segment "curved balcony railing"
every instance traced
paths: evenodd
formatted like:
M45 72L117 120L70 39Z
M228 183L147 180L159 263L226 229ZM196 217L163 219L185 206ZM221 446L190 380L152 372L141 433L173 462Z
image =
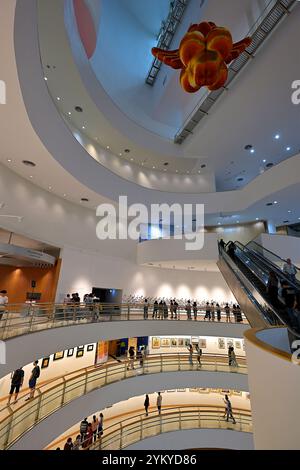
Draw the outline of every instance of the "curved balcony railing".
M167 320L171 321L188 319L185 308L181 307L178 308L176 317L169 312L167 317L158 312L156 317L153 317L153 306L149 304L148 314L144 314L144 304L93 304L91 305L81 304L12 304L5 307L5 312L0 312L0 334L0 339L3 340L35 332L54 328L87 323L98 323L110 321L162 320ZM191 319L200 321L204 321L205 311L203 306L198 308L196 319L193 312L191 314ZM222 309L220 322L227 322L225 314ZM248 323L244 315L241 318L243 323ZM213 321L218 322L216 312ZM233 314L231 314L231 321L235 321Z
M236 423L227 422L224 416L224 407L210 406L199 406L183 405L175 407L169 407L162 411L161 415L158 414L157 410L149 412L148 417L144 413L138 413L126 419L111 425L104 429L104 435L91 444L85 443L79 450L120 450L142 440L159 435L163 433L191 429L220 429L251 433L252 431L252 423L251 412L247 410L237 409L233 409L233 413ZM67 437L65 437L48 446L47 451L65 443ZM77 431L67 436L74 438L78 435Z
M247 375L247 369L244 359L240 358L238 367L228 366L226 362L226 356L217 358L203 356L201 362L201 369L197 363L197 356L193 357L193 366L189 361L189 354L178 354L169 355L152 355L147 357L141 367L138 359L134 361L135 370L128 369L130 365L128 361L121 363L108 363L102 366L88 368L54 379L36 390L36 396L20 406L7 407L0 410L0 449L7 449L27 431L51 414L73 400L106 385L139 375L154 374L164 372L187 371L233 372Z

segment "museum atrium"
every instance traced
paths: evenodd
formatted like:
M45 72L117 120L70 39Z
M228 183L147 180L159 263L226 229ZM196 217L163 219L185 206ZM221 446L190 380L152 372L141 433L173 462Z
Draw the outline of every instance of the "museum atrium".
M236 450L299 450L300 330L300 53L300 1L290 0L1 0L0 30L1 46L0 97L1 139L0 162L0 450L91 450L106 451L231 449Z

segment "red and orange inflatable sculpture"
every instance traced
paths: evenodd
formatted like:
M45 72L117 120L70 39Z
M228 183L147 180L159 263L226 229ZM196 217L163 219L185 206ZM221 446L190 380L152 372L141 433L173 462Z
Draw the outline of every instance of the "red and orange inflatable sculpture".
M234 44L230 31L223 27L218 27L212 22L203 22L199 24L193 24L183 38L178 50L168 51L157 48L152 48L152 54L161 61L167 65L175 69L182 69L180 77L180 82L182 87L186 92L193 93L198 91L201 87L206 86L212 91L220 88L225 85L228 77L228 71L227 64L238 57L251 43L252 39L248 37Z

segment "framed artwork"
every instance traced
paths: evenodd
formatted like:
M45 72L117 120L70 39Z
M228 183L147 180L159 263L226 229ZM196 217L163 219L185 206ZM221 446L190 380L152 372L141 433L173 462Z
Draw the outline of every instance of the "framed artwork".
M191 388L190 387L189 392L194 393L198 393L199 392L199 388Z
M87 346L87 351L93 351L94 349L94 345L92 344Z
M226 395L231 395L231 391L229 390L222 389L220 393L223 395L228 394Z
M171 347L177 347L178 342L177 339L178 338L171 338Z
M77 349L76 354L76 358L83 357L84 353L84 349Z
M171 339L169 338L161 338L161 347L170 347L171 345Z
M225 339L223 338L218 338L218 348L221 349L225 349Z
M54 361L59 360L63 358L64 358L65 351L58 351L60 352L56 352L54 355L53 359Z
M174 389L172 390L167 390L167 393L172 393L177 391Z
M246 341L242 340L242 348L244 352L245 350L245 342Z
M182 338L178 338L178 347L183 347L184 345L184 339Z
M203 393L201 394L205 393L209 393L210 391L210 389L208 388L199 388L198 391L198 393Z
M234 346L234 342L233 339L228 339L227 342L227 348L232 347Z
M198 345L199 337L192 336L192 343L197 343Z
M184 344L187 348L191 343L191 340L189 338L185 338L184 343Z
M155 349L159 349L161 346L161 341L159 337L152 337L152 348Z
M78 346L77 349L80 350L84 350L84 345L80 345L82 346Z
M67 353L67 357L72 357L74 353L74 348L69 348L71 349L68 349Z
M177 392L186 392L186 391L185 387L184 389L177 389Z
M241 349L241 341L235 341L235 348L237 349Z
M242 396L242 391L240 391L232 390L232 395L238 396Z
M199 347L200 349L204 349L207 348L207 344L206 339L202 338L199 338Z
M47 368L49 365L50 361L50 357L45 357L47 358L43 358L41 366L41 369Z

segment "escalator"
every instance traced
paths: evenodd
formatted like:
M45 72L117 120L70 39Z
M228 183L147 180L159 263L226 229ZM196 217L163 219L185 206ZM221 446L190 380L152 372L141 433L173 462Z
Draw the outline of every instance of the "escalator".
M231 246L227 244L224 249L220 246L220 253L218 266L229 287L240 305L252 327L264 328L274 326L286 326L288 330L291 343L296 338L300 338L300 333L298 325L291 321L290 315L280 298L275 299L269 296L267 289L268 280L270 271L275 271L279 282L283 282L295 291L299 288L288 279L278 266L270 265L269 260L265 258L260 254L254 251L238 242L234 242L234 251L230 250L227 253L227 249Z

